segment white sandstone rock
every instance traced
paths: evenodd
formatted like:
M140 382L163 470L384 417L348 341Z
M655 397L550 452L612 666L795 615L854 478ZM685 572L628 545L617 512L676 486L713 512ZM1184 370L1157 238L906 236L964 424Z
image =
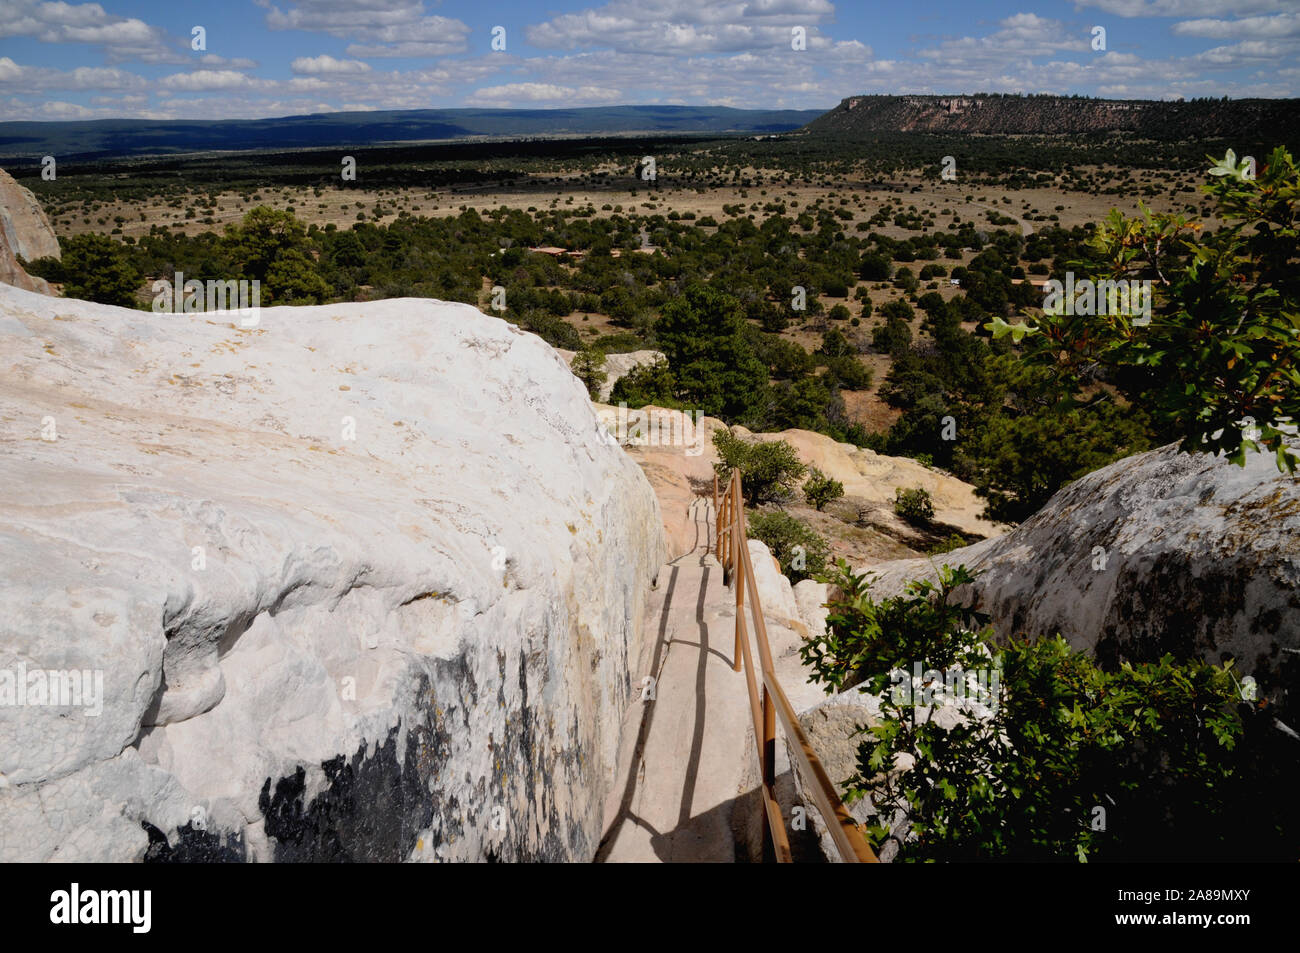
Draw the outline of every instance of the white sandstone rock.
M56 237L39 203L31 191L20 185L5 170L0 170L0 282L44 294L51 294L51 288L44 279L29 275L18 262L18 256L29 262L42 257L61 258L61 251Z
M755 581L765 618L770 622L774 622L788 627L799 633L801 637L806 636L806 628L789 579L780 570L779 565L764 543L756 539L749 539L748 544Z
M805 579L793 585L793 593L803 622L809 635L815 637L824 634L829 610L825 604L829 599L829 585L812 579Z
M0 288L0 777L0 860L135 860L172 851L182 858L341 859L588 859L599 840L603 793L613 776L620 714L630 697L629 660L639 656L643 600L666 552L658 504L639 467L607 440L581 385L544 341L467 306L419 299L262 310L257 328L240 329L228 314L151 314ZM75 707L4 705L2 672L28 669L102 672L103 713L89 717Z
M1167 651L1177 658L1200 658L1217 663L1231 655L1240 674L1253 676L1262 692L1287 688L1284 664L1300 647L1300 479L1278 472L1272 455L1251 454L1244 469L1212 455L1181 453L1172 445L1117 461L1061 489L1039 512L1008 534L930 559L897 560L864 567L878 576L870 589L876 599L898 593L909 578L934 578L936 566L963 564L980 571L970 593L958 593L987 614L1000 635L1049 635L1059 632L1076 648L1092 650L1103 663L1155 660Z

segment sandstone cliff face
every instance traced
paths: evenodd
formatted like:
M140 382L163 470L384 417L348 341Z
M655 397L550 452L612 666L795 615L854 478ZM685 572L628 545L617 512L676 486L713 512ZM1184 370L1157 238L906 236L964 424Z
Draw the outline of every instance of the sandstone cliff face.
M19 185L7 172L0 170L0 282L44 294L52 294L49 284L43 279L28 275L17 261L18 256L29 262L42 257L60 257L59 245L43 210L31 191Z
M1214 456L1185 454L1170 446L1120 460L1061 489L1040 512L1007 534L933 559L933 564L964 564L981 571L971 594L1001 635L1062 633L1075 647L1092 650L1105 663L1152 660L1168 651L1178 658L1199 657L1217 663L1232 655L1241 674L1254 676L1262 693L1300 687L1300 480L1277 472L1272 456L1253 454L1243 469ZM877 598L899 592L908 578L934 577L932 561L914 558L865 566L880 577L872 587Z
M599 841L603 792L612 779L620 714L631 692L646 591L665 556L659 505L638 467L607 440L581 386L543 341L464 305L418 300L263 310L257 328L242 330L228 316L151 314L0 289L0 860L262 859L289 860L589 859ZM13 696L15 674L77 670L102 677L101 710Z

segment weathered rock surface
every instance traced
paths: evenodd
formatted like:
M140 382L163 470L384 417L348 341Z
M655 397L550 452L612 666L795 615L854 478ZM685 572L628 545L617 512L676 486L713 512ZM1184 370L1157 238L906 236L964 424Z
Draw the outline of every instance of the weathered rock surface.
M606 355L605 369L607 378L600 388L599 398L603 403L608 401L615 383L633 369L665 359L665 355L660 351L649 349L638 350L638 351Z
M822 699L799 713L800 723L842 801L848 793L845 782L857 773L858 763L857 752L864 739L859 729L877 724L879 720L879 702L877 697L860 693L856 688ZM791 770L790 806L803 805L809 825L817 840L821 855L826 861L839 862L839 854L828 832L825 820L813 806L816 802L809 788L809 782L797 768ZM849 812L859 824L875 823L873 804L868 797L846 805ZM787 737L781 747L788 762L797 763L789 755L790 741ZM875 845L879 855L886 861L891 860L896 848L886 856L881 855L879 849L881 845Z
M45 279L30 275L24 270L14 257L11 251L0 240L0 283L5 284L36 293L53 296L54 291Z
M29 262L41 257L61 257L57 239L39 203L31 191L20 185L5 171L0 170L0 282L43 294L51 294L51 288L44 279L28 275L16 259L20 256Z
M638 467L607 440L580 384L544 342L467 306L416 299L261 311L259 327L244 331L227 316L154 314L39 296L0 286L0 798L1 860L275 859L279 860L590 859L600 837L602 798L613 779L619 720L633 690L628 666L640 653L645 594L665 555L658 502ZM102 713L71 706L14 705L12 674L20 668L101 672Z
M765 544L756 539L749 539L748 544L756 585L765 618L770 622L775 622L798 633L801 639L807 636L807 629L789 579L781 572L779 562L773 557Z
M0 227L7 245L14 253L28 261L43 257L60 258L59 244L41 205L30 190L18 184L10 174L0 169Z
M1120 460L1063 488L1039 512L1008 534L934 558L890 561L865 567L879 576L871 588L877 597L896 594L909 578L933 578L936 565L964 563L981 573L964 597L975 601L1001 635L1062 633L1076 648L1092 650L1103 663L1152 660L1169 651L1177 658L1202 658L1217 663L1232 656L1241 675L1253 675L1262 691L1298 687L1300 678L1300 480L1278 472L1271 456L1252 454L1243 469L1213 455L1188 455L1170 446Z
M811 579L805 579L794 585L792 590L805 628L810 636L818 636L825 632L825 625L829 610L826 605L829 599L830 585Z

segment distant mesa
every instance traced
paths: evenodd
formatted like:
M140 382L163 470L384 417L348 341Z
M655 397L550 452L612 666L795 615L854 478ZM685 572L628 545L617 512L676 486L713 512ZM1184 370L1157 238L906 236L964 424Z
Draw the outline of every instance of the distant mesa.
M997 135L1041 134L1046 135L1127 132L1158 139L1183 139L1193 129L1200 138L1275 134L1277 129L1293 129L1300 125L1300 99L1192 100L1115 100L1039 95L972 94L968 95L858 95L845 98L838 106L809 123L800 133L852 139L889 132L952 132Z

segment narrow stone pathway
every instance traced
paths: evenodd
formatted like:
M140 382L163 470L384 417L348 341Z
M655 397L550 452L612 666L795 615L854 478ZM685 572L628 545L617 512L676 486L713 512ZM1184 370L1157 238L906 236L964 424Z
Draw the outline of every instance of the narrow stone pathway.
M623 720L618 772L605 809L605 832L596 862L733 862L737 859L732 814L737 798L747 790L745 744L751 744L745 678L732 670L734 645L734 596L722 584L722 568L712 554L713 514L711 501L700 497L691 506L698 541L694 550L663 567L646 609L647 644L641 669L642 696L630 705Z

